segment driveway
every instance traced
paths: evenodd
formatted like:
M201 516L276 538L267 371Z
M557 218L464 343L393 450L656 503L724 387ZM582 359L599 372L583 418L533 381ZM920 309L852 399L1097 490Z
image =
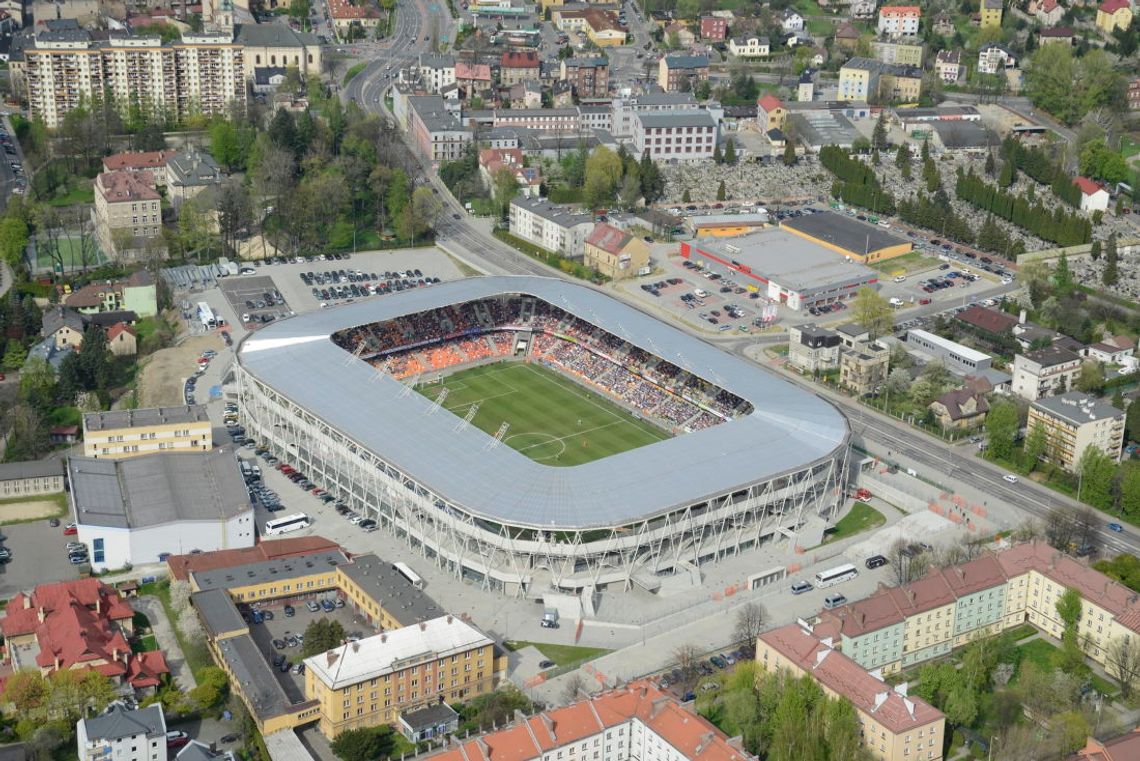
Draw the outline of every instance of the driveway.
M131 599L132 608L148 617L159 646L163 652L176 682L182 692L187 692L197 686L195 678L187 664L179 643L160 600L152 596L143 596Z

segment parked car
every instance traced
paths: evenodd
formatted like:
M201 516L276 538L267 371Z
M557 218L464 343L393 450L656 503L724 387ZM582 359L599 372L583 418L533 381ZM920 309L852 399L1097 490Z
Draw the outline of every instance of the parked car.
M306 601L306 608L311 612L318 612L320 609L320 605L316 602L312 600Z
M794 595L802 594L813 590L814 588L813 584L808 581L800 581L792 584L791 591Z
M70 523L65 526L63 531L64 535L75 535L78 533L77 529L77 525L74 523Z
M888 564L888 559L882 555L875 555L868 558L865 562L866 567L869 569L874 569L882 566Z

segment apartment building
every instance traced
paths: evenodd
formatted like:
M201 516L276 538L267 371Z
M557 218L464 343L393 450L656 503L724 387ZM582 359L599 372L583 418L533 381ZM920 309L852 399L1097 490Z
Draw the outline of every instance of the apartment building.
M1039 399L1030 406L1027 424L1027 436L1040 429L1044 432L1046 444L1044 457L1049 461L1070 471L1075 471L1089 446L1116 461L1120 461L1124 438L1125 411L1106 402L1080 392L1070 392L1061 395Z
M870 99L877 99L883 101L916 102L919 98L921 87L922 71L914 67L885 63L873 59L854 57L841 67L839 82L839 99L866 102Z
M1052 345L1041 349L1024 354L1015 355L1013 367L1012 392L1019 397L1032 401L1045 397L1066 393L1073 385L1080 370L1082 360L1080 356L1071 350L1056 345Z
M724 41L726 39L728 30L728 19L723 17L709 15L701 17L700 24L700 35L702 40Z
M985 29L992 28L996 29L1001 27L1004 5L1004 0L980 0L980 28Z
M924 46L920 38L910 37L887 37L871 41L872 55L876 60L885 63L922 68L924 59Z
M879 11L877 30L879 34L893 37L897 36L914 37L918 35L921 17L921 9L917 6L882 6Z
M120 171L140 174L149 173L156 187L164 187L167 183L167 161L177 154L174 150L161 150L159 151L145 151L116 153L102 158L103 172L116 172Z
M500 85L507 87L529 80L538 80L540 72L540 60L537 53L533 51L510 51L502 54L500 62Z
M76 722L79 761L167 761L168 755L165 719L161 703L130 711L123 702L113 702L104 714L91 718L83 718Z
M212 447L212 429L205 405L188 405L179 407L162 407L87 413L83 414L84 457L116 459L158 452L208 452Z
M508 759L512 761L552 761L559 756L580 761L753 761L754 757L741 750L737 741L730 739L714 725L647 681L638 681L622 687L587 697L577 702L529 717L517 715L512 723L488 733L455 741L447 748L426 756L431 761L472 761L476 759Z
M707 56L682 55L666 55L661 58L658 67L658 85L667 92L678 92L686 88L691 89L700 82L709 80L709 60Z
M800 622L763 633L757 640L756 662L768 672L787 672L795 676L809 675L830 697L848 700L855 709L861 726L863 741L873 756L884 761L938 761L943 758L942 752L945 730L945 715L919 697L908 696L906 683L893 687L836 648L831 637L817 634L810 625Z
M713 157L717 143L717 122L708 111L694 110L663 113L638 113L633 120L633 133L634 155L642 156L648 153L653 160L671 163L687 163L704 161Z
M96 238L105 253L116 259L128 259L152 241L161 241L162 231L161 198L149 173L119 171L101 173L96 178L94 185L95 202L93 212Z
M809 373L824 372L836 369L839 365L839 357L842 340L837 332L808 323L806 324L789 326L789 349L788 358L791 365L801 371Z
M454 115L446 108L443 98L437 95L407 96L408 112L408 130L418 149L436 165L461 158L472 140L472 133L470 129L461 125Z
M560 65L560 76L562 80L569 83L578 97L604 97L608 96L609 74L608 59L601 57L593 58L574 58L564 59Z
M581 128L581 116L578 108L524 109L496 109L493 114L492 126L496 128L505 127L520 127L537 131L568 134L580 132Z
M464 701L491 692L498 682L493 640L472 625L450 614L348 643L305 660L305 695L319 704L319 728L330 740L344 731L395 723L401 713L444 702Z
M877 342L862 342L846 348L840 353L840 385L861 396L873 392L886 381L889 367L890 351L886 346Z
M1082 611L1077 633L1087 656L1106 666L1108 644L1119 637L1133 637L1140 633L1140 600L1132 591L1076 559L1040 542L1030 541L962 564L932 570L918 582L895 588L882 587L871 596L838 609L821 612L814 627L817 636L833 638L843 652L864 668L881 670L887 675L945 654L979 636L993 634L1027 622L1058 639L1066 628L1056 609L1057 599L1069 588L1081 595Z
M186 34L177 42L163 42L159 36L116 36L97 42L85 29L38 32L23 51L24 61L22 79L30 115L43 121L48 128L57 129L69 111L109 95L124 108L135 102L153 112L181 119L192 114L224 114L234 103L244 109L246 102L243 46L235 42L232 33Z
M581 212L573 207L553 204L537 198L516 198L511 201L509 216L509 229L511 234L551 252L570 258L580 258L584 256L585 239L593 229L595 223L593 215Z
M434 94L439 94L442 89L456 82L456 64L454 56L449 54L421 53L418 60L418 71L420 78L428 92Z

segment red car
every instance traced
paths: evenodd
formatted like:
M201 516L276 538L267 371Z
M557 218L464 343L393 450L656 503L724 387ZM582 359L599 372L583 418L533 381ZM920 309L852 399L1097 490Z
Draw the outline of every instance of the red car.
M926 305L932 303L932 300L929 298L923 298L919 300L919 304L922 305Z
M78 533L77 529L77 525L74 523L70 523L65 526L63 531L64 535L75 535Z

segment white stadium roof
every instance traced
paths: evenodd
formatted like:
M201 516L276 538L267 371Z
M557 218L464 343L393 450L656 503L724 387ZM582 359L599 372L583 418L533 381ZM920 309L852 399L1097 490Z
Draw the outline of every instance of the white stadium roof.
M833 455L847 441L847 422L832 405L762 370L593 289L554 279L531 277L483 277L455 281L319 311L277 322L248 336L239 347L238 360L244 370L458 508L490 521L541 529L581 529L622 525L769 480ZM421 395L402 393L406 386L335 345L329 336L341 330L460 303L507 294L531 295L561 308L749 401L754 409L750 414L704 429L572 467L546 466L504 445L488 448L489 435L471 425L456 431L457 418L450 414L428 414L434 403Z

